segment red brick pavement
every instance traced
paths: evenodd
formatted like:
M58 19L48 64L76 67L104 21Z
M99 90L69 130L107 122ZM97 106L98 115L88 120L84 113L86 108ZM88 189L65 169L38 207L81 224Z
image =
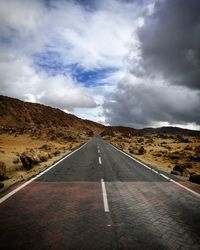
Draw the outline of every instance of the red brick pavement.
M107 225L111 223L109 216L104 211L102 197L101 185L100 182L33 182L0 205L0 245L1 249L89 249L112 249L114 245L113 240L112 229Z

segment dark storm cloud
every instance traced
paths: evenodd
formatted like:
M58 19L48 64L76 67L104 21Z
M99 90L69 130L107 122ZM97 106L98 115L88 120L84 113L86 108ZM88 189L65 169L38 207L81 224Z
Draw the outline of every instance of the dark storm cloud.
M196 0L182 1L184 0L168 0L164 2L160 2L155 5L155 13L138 32L139 38L141 45L142 57L139 65L145 70L145 74L162 74L167 79L169 79L171 84L183 85L191 88L198 89L200 88L200 1ZM137 68L133 68L133 72L137 72Z
M116 91L104 105L104 111L108 123L137 127L149 126L153 124L159 124L159 122L167 122L171 124L187 124L189 123L200 124L200 27L200 1L196 0L187 1L177 0L168 0L166 1L158 1L155 7L153 15L146 18L145 23L138 31L139 48L137 49L133 46L128 57L129 59L129 71L126 77L124 77L118 85Z
M170 87L167 85L157 83L152 86L149 84L143 84L138 84L133 85L129 84L119 84L118 89L116 93L112 95L112 101L106 101L104 105L105 115L107 118L107 122L114 125L121 125L135 127L143 127L152 125L152 122L168 122L171 124L178 124L195 123L200 124L200 94L195 91L189 91L184 87Z

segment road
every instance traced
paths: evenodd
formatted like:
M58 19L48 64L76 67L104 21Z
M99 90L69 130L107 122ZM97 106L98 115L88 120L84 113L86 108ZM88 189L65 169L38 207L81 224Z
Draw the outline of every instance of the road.
M151 171L119 151L99 137L95 137L85 145L24 187L0 204L0 249L7 249L123 249L151 249L155 250L166 249L200 249L200 197L165 179L161 176Z

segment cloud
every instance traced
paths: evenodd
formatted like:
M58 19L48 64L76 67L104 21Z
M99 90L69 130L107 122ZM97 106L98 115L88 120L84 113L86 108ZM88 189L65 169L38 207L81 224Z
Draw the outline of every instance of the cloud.
M200 81L199 83L200 75L200 20L199 16L200 10L200 2L195 0L187 1L175 0L159 1L155 6L155 12L152 17L148 18L145 24L138 32L141 51L141 57L139 63L141 68L145 69L145 74L151 74L153 75L160 74L172 84L186 86L193 89L200 89Z
M110 94L110 100L107 100L104 105L104 114L108 123L112 124L120 124L128 126L139 127L149 126L163 123L185 125L192 123L197 125L200 124L200 81L200 21L199 17L200 9L200 3L194 0L190 1L172 0L163 1L157 1L152 8L150 15L144 16L144 22L138 29L138 43L134 43L131 47L130 52L127 58L128 66L128 70L127 75L119 82L115 93Z
M3 95L7 95L20 98L21 99L34 102L39 102L44 104L49 105L63 109L66 109L71 111L75 108L79 107L86 108L92 108L96 107L95 101L89 89L76 82L70 75L61 75L49 76L44 72L36 72L32 66L31 61L26 58L20 58L8 54L3 57L0 61L0 72L1 92Z
M35 101L69 110L74 110L77 108L83 108L94 109L96 103L93 88L93 83L98 89L98 85L105 84L105 88L109 89L108 85L114 85L113 81L124 71L124 63L123 59L129 48L129 42L134 30L137 25L137 16L144 11L145 7L141 7L137 1L120 1L116 0L108 1L50 1L34 0L36 1L16 0L1 0L0 5L0 75L1 94L13 96L26 100ZM106 75L102 73L102 80L99 76L95 84L95 81L85 84L84 79L77 80L80 68L87 73L84 76L89 72L110 69L113 71ZM101 96L102 99L105 92L102 89Z
M194 90L190 91L185 87L181 86L170 86L164 82L143 82L139 79L126 76L119 84L116 92L111 94L111 99L104 102L104 111L108 123L117 125L118 124L127 126L142 127L149 126L161 122L168 122L171 124L176 124L195 123L200 124L200 108L199 104L200 98L200 93Z

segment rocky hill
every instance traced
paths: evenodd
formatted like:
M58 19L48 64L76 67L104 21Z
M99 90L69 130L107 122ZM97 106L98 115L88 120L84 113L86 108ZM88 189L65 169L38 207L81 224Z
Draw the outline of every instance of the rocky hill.
M66 113L58 109L47 106L40 104L26 102L13 98L5 96L0 96L0 126L1 132L6 131L10 131L10 133L28 133L44 135L49 135L53 136L59 133L61 137L63 132L68 134L75 133L89 133L87 134L99 133L105 129L105 126L92 121L84 120L79 118L74 115Z

